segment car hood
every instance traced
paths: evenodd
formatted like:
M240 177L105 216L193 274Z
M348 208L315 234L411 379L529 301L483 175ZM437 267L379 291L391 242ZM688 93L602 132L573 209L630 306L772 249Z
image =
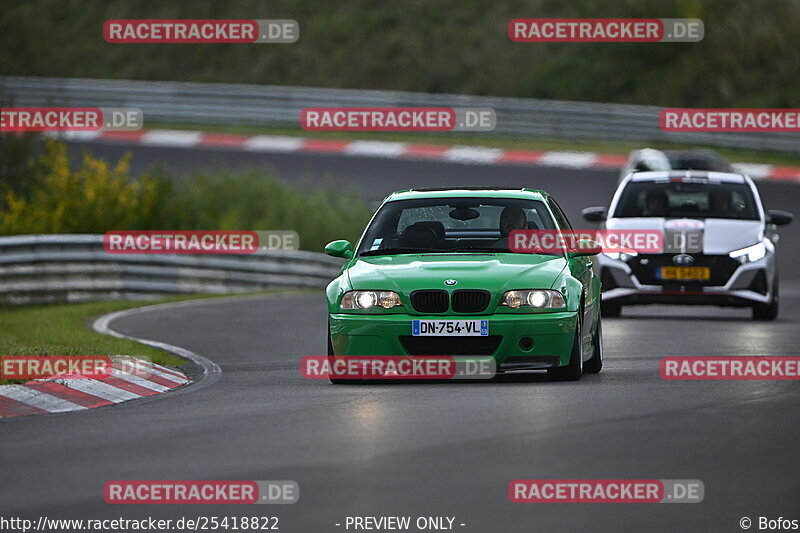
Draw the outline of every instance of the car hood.
M380 256L360 258L346 271L353 290L390 290L406 295L415 290L424 289L484 289L492 292L528 288L551 288L566 265L566 260L562 257L527 254L432 254ZM445 285L445 280L456 280L456 285Z
M700 231L702 235L702 248L704 254L726 254L732 251L747 247L760 242L764 235L764 227L762 222L758 220L706 219L668 219L655 217L645 218L612 218L607 220L605 225L606 229L615 230L631 229L642 230L656 230L664 232L675 231L681 231L681 227L690 228L686 231Z

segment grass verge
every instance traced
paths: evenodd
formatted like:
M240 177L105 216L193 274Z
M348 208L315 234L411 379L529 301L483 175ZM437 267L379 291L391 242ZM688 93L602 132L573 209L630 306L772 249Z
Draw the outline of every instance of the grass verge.
M308 292L310 289L268 289L249 293L233 294L206 294L184 295L142 302L122 301L112 301L24 306L16 307L5 306L0 308L0 354L7 355L130 355L142 357L160 365L175 367L180 366L186 362L175 355L129 340L98 333L91 329L91 322L100 315L133 308L165 303L193 300L282 293L287 292ZM22 383L28 380L10 380L0 379L0 385Z
M160 365L176 367L186 363L183 359L166 352L132 341L98 333L90 328L91 320L103 314L152 304L200 298L208 296L192 296L163 299L145 302L113 301L9 307L0 308L0 353L6 355L129 355L141 357ZM24 382L28 380L10 380L0 379L0 385Z

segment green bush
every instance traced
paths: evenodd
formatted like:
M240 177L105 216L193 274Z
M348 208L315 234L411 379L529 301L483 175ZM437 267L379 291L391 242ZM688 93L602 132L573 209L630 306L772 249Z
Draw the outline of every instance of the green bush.
M176 229L214 229L293 230L299 232L301 248L320 252L327 242L341 238L356 239L371 215L371 208L354 192L336 190L332 184L321 187L291 187L279 181L263 170L253 169L236 173L222 169L214 172L201 174L185 178L177 182L169 201L173 224Z
M0 197L4 196L7 191L11 191L23 194L29 191L33 185L31 178L31 161L35 159L37 134L31 133L24 134L0 135Z
M25 192L6 191L3 201L3 211L0 217L0 234L81 233L102 233L111 229L150 229L157 225L161 209L160 204L170 187L164 179L146 174L136 179L129 174L130 155L124 156L113 166L88 154L83 155L82 165L76 170L72 170L65 143L47 139L42 154L28 166L28 177L31 181L30 190Z
M114 166L87 153L83 155L80 167L73 171L65 144L48 139L41 155L25 165L26 177L32 184L26 192L5 189L0 207L0 235L55 233L103 233L110 230L293 230L299 232L301 249L321 251L326 242L341 238L357 239L372 211L355 192L337 190L332 184L321 187L292 187L281 182L265 171L255 169L236 173L223 169L172 180L153 170L135 178L130 172L131 154L124 155Z

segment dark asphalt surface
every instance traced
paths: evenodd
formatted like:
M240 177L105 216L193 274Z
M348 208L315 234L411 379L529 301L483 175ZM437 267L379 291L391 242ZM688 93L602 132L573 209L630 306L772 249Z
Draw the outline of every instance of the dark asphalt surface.
M5 482L0 485L1 516L108 518L252 515L279 516L281 532L344 531L345 516L455 516L455 531L585 531L739 531L740 517L798 518L800 411L797 382L669 382L658 377L659 358L672 355L800 355L800 282L793 281L790 263L783 271L782 314L776 323L751 322L749 311L675 307L626 308L623 318L604 321L606 365L602 373L574 383L550 382L542 376L477 383L339 386L300 377L299 358L325 353L325 311L322 292L210 301L133 315L111 324L122 333L177 344L218 362L224 371L217 383L161 398L83 412L8 420L0 424L0 462ZM360 185L370 197L410 184L405 171L418 185L499 183L538 186L555 193L569 212L607 199L614 182L613 173L534 168L492 167L293 156L265 156L290 181L310 165L324 167L337 178ZM293 479L300 484L300 503L282 506L114 506L103 503L102 484L115 479ZM521 478L699 479L705 484L705 500L699 504L510 504L507 495L508 482ZM771 208L791 208L800 191L796 186L765 184L762 189ZM203 164L202 157L237 157L241 154L193 154L170 165ZM800 253L784 253L784 260L800 257ZM141 161L150 152L141 149L136 156Z
M300 377L299 358L324 352L325 311L321 294L263 297L229 302L221 301L130 316L113 324L120 332L179 344L221 364L222 378L212 386L153 401L132 403L88 412L32 417L2 423L2 469L6 481L0 488L2 515L95 517L182 516L241 514L279 515L282 531L336 531L346 515L446 515L466 524L463 531L735 531L740 516L789 516L796 511L800 484L797 459L800 413L797 382L666 382L658 377L658 359L668 355L797 355L800 284L784 285L785 313L777 323L752 323L746 311L646 307L605 323L606 369L575 383L555 383L538 376L529 381L363 386L336 386ZM102 503L102 483L117 479L292 479L300 483L301 499L296 505L243 507L110 506ZM507 483L518 478L613 478L702 479L706 498L701 504L511 504L506 497Z

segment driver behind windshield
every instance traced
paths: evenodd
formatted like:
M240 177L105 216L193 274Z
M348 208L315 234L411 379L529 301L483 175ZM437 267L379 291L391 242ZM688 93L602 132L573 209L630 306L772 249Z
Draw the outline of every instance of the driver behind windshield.
M730 193L727 191L715 191L710 194L710 216L719 216L726 218L731 209L731 202Z
M646 195L645 204L641 216L646 217L661 217L666 216L666 209L668 201L666 193L659 191L648 191Z
M501 238L492 245L493 248L497 248L508 249L508 239L511 232L515 230L522 230L527 228L527 218L524 209L514 206L506 206L501 213L499 226Z

